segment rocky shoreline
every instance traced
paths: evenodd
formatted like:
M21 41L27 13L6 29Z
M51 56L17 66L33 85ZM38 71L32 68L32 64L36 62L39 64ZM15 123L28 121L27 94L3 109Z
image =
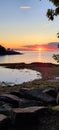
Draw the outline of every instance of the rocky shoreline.
M15 86L15 84L13 87L8 85L2 86L0 84L0 129L2 130L6 129L7 130L48 130L59 130L59 80L56 80L55 77L58 77L59 73L59 65L57 65L49 63L33 63L29 64L21 63L16 63L12 64L12 63L10 64L0 64L0 66L2 66L15 69L21 69L27 68L32 69L38 71L42 73L43 77L41 80L35 80L31 82L24 83L20 85ZM55 82L56 81L58 82Z
M0 129L2 130L6 129L7 130L21 130L19 129L24 130L45 130L43 129L48 130L46 129L50 130L55 129L53 130L58 130L59 128L59 87L58 89L51 87L48 86L47 88L43 89L29 89L31 90L27 89L21 89L17 92L6 93L0 94Z

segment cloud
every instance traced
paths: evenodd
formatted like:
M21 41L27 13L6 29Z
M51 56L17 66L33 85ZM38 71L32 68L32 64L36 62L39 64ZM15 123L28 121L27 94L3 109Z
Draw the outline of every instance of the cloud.
M28 6L19 6L19 8L24 9L28 9L32 7Z
M59 50L58 46L59 42L58 42L56 46L56 43L52 42L53 43L43 44L38 45L40 44L29 45L21 46L20 49L23 50L39 50L40 47L42 50L50 50L48 51L53 50Z

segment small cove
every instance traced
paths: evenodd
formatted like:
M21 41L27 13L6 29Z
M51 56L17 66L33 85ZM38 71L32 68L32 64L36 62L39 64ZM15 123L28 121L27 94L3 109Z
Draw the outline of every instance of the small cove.
M33 81L31 80L37 79L41 79L42 78L41 73L33 70L27 69L12 69L1 67L0 68L0 84L5 83L10 84L8 85L21 84L24 82Z

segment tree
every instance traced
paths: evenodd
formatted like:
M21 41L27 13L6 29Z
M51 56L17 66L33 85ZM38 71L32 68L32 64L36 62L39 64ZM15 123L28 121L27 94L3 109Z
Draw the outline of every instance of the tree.
M57 36L59 39L59 33L58 31Z
M52 9L48 9L47 13L47 17L50 18L48 19L53 21L55 16L58 16L59 14L59 0L48 0L50 1L54 4L55 8L54 10ZM53 57L57 62L58 64L59 62L59 54L54 54ZM57 36L59 39L59 33L58 31ZM59 45L58 43L58 47L59 49Z
M57 17L59 14L59 0L50 0L48 1L52 2L55 7L55 9L48 9L46 15L49 19L49 20L53 21L56 15ZM58 31L57 36L59 39L59 33ZM40 0L40 1L41 1L42 0Z
M51 19L53 21L55 16L58 16L59 14L59 0L48 0L53 3L55 7L55 9L48 9L47 14L46 14L50 21ZM59 39L59 33L58 31L57 36Z
M59 63L59 54L53 54L53 55L54 60L58 61L56 62Z
M55 9L48 9L47 14L47 18L48 16L49 20L54 20L54 17L59 15L59 0L48 0L53 3L55 7Z
M50 19L49 20L53 21L56 15L57 17L59 14L59 0L50 0L48 1L52 2L55 7L55 9L48 9L47 12L46 16ZM53 57L57 62L58 64L59 62L59 54L54 54ZM59 39L59 33L58 31L57 36ZM59 45L58 43L58 47L59 49Z

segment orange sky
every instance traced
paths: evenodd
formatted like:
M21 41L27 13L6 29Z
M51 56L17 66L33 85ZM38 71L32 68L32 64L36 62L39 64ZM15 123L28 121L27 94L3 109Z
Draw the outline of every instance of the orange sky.
M27 51L31 50L34 51L35 50L42 51L46 50L44 51L51 51L49 50L54 51L55 50L59 51L59 50L58 46L59 42L53 42L51 43L39 45L39 44L32 45L28 45L20 46L20 48L18 49L23 50L29 50Z
M31 50L29 49L34 50L39 50L39 48L46 50L47 49L51 50L52 49L53 51L53 48L46 46L48 43L53 42L59 42L59 40L56 35L58 31L59 25L59 19L57 18L52 22L51 20L50 22L46 16L47 9L50 7L53 8L53 6L50 1L44 0L41 2L34 0L34 3L33 0L19 0L19 2L16 1L18 0L4 0L4 3L3 0L1 0L0 5L0 44L7 48L18 48L28 50L26 49Z

